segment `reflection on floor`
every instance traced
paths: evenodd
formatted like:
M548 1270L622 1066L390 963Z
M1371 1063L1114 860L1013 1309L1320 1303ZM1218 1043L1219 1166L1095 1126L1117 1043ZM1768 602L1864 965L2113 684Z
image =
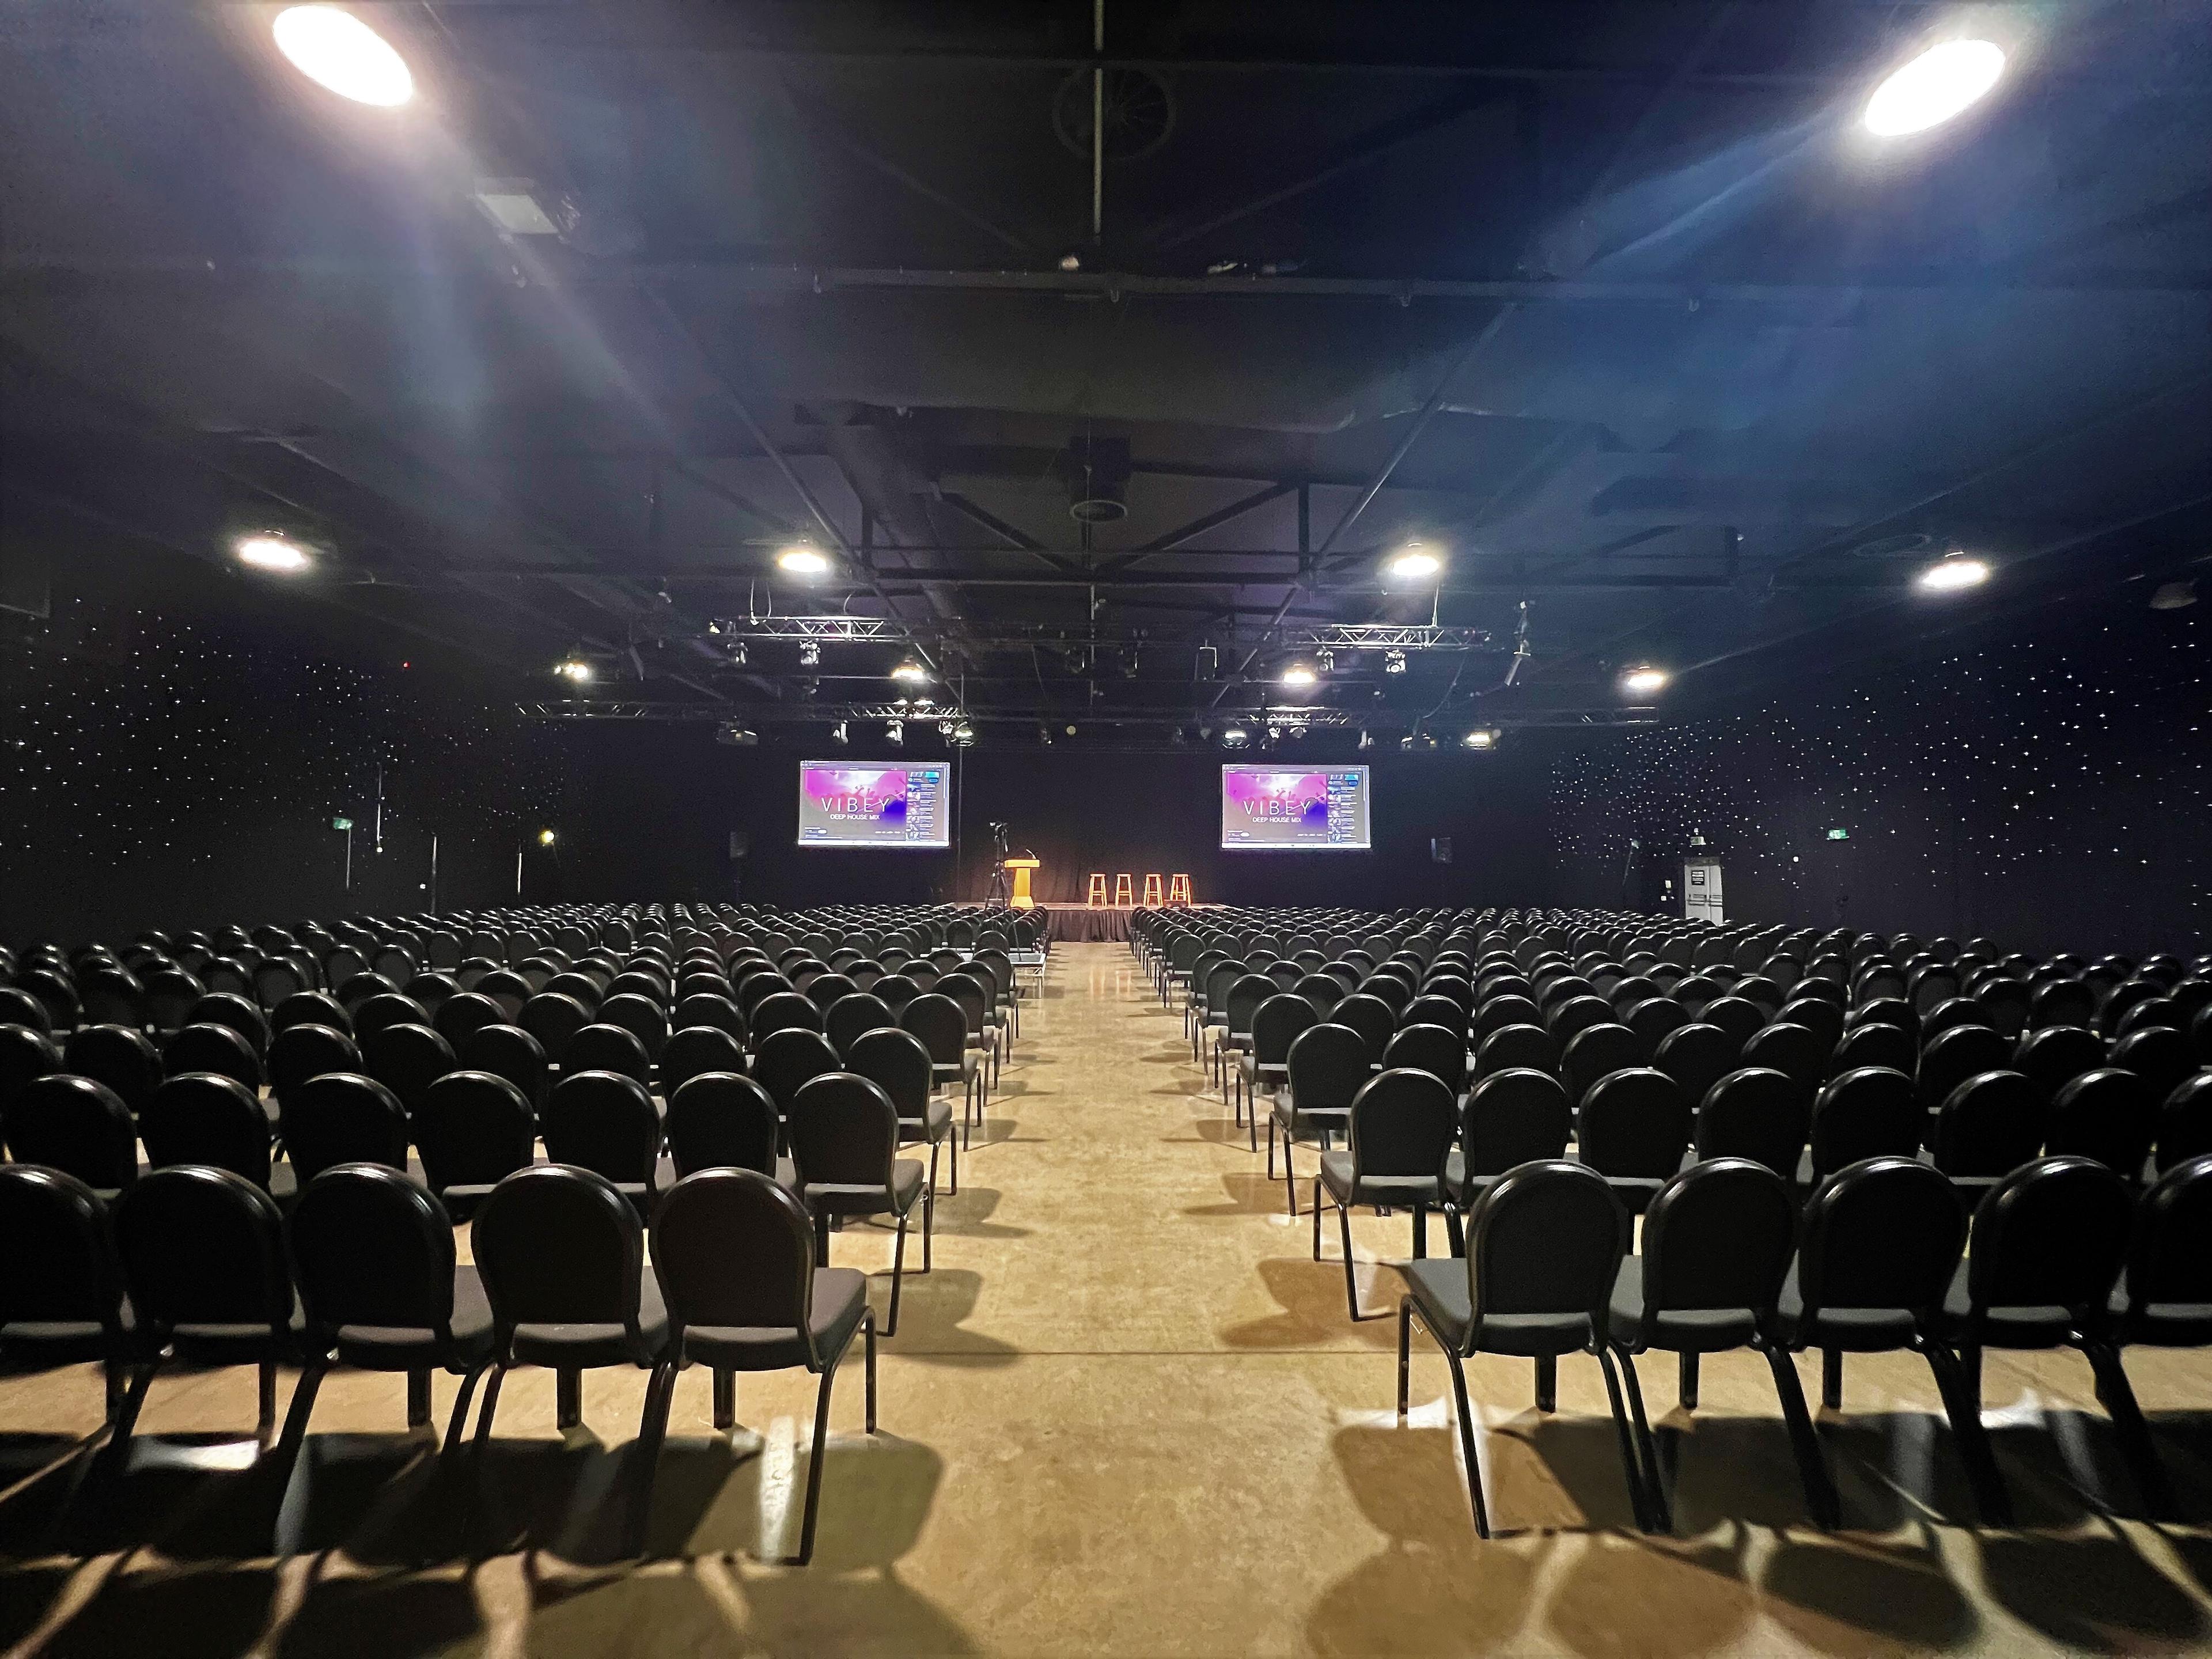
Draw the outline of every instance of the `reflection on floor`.
M1844 1414L1821 1413L1848 1527L1832 1537L1810 1528L1765 1366L1752 1355L1709 1358L1695 1419L1676 1407L1672 1360L1650 1357L1640 1371L1674 1477L1675 1535L1648 1539L1634 1530L1595 1365L1563 1362L1559 1413L1539 1418L1525 1362L1472 1364L1497 1540L1477 1545L1458 1468L1443 1363L1417 1340L1413 1420L1395 1422L1391 1320L1347 1323L1333 1231L1324 1264L1203 1079L1120 944L1060 950L956 1197L940 1203L936 1272L908 1280L900 1336L884 1348L880 1436L861 1435L857 1371L837 1389L816 1563L804 1571L759 1565L795 1532L813 1389L803 1376L741 1383L737 1437L714 1436L706 1376L680 1382L645 1563L619 1558L619 1502L646 1379L605 1371L586 1379L586 1431L559 1435L550 1376L525 1372L509 1382L475 1516L407 1437L398 1380L334 1375L289 1486L252 1456L251 1372L179 1374L156 1383L129 1469L105 1486L74 1451L99 1420L100 1385L88 1371L0 1381L0 1646L56 1655L716 1654L1623 1653L2128 1650L2212 1646L2212 1531L2143 1522L2078 1358L1989 1355L1983 1397L2021 1526L2004 1534L1976 1530L1924 1366L1909 1355L1852 1359ZM2136 1352L2129 1364L2188 1513L2212 1521L2212 1358ZM1363 1304L1395 1306L1395 1274L1370 1263L1408 1249L1404 1218L1358 1223ZM878 1269L878 1304L888 1291L889 1234L841 1234L836 1259Z

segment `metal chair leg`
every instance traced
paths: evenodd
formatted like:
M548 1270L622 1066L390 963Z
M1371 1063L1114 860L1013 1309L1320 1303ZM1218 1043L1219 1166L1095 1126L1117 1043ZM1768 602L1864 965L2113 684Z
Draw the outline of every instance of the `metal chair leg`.
M564 1431L581 1425L581 1370L572 1366L556 1369L556 1426Z
M1410 1329L1413 1309L1411 1297L1401 1297L1398 1320L1397 1385L1396 1412L1398 1419L1402 1422L1407 1415L1409 1398Z
M2011 1505L1982 1425L1978 1404L1966 1395L1957 1363L1948 1346L1925 1337L1916 1339L1916 1345L1933 1370L1983 1522L1986 1525L2009 1527L2013 1522Z
M407 1372L407 1426L411 1430L425 1427L430 1423L432 1413L431 1382L428 1368L416 1368Z
M799 1554L786 1565L807 1565L813 1553L832 1392L837 1362L833 1359L823 1371L818 1395L802 1523L801 1539Z
M866 1431L872 1436L877 1431L877 1330L872 1310L864 1310L862 1318L865 1343L865 1370L866 1423Z
M1472 1424L1471 1409L1462 1358L1455 1349L1437 1338L1447 1358L1455 1397L1456 1416L1472 1508L1479 1537L1487 1540L1491 1534L1482 1489L1481 1472Z
M281 1457L295 1457L303 1442L321 1382L328 1368L327 1361L320 1356L312 1357L303 1368L295 1389L276 1445Z
M1654 1530L1636 1449L1622 1399L1620 1382L1613 1365L1612 1355L1601 1343L1595 1346L1595 1353L1605 1378L1626 1481L1632 1510L1640 1530L1649 1532Z
M1830 1531L1841 1525L1840 1504L1812 1422L1791 1354L1771 1346L1763 1350L1772 1375L1810 1510L1817 1525Z
M2160 1521L2176 1519L2179 1514L2172 1488L2124 1370L2118 1350L2102 1342L2086 1344L2082 1349L2095 1374L2098 1395L2113 1421L2120 1449L2151 1517Z
M1322 1182L1317 1174L1314 1178L1311 1209L1313 1222L1312 1258L1316 1263L1322 1260L1321 1238L1322 1224Z
M1695 1410L1698 1403L1699 1370L1699 1355L1694 1351L1683 1351L1678 1354L1678 1400L1685 1410Z
M735 1427L736 1376L734 1370L726 1367L715 1367L712 1372L712 1425L719 1432L728 1432Z
M925 1274L932 1272L933 1256L934 1192L933 1188L925 1192L923 1199L923 1225L922 1230L923 1261L921 1271Z
M1340 1217L1343 1256L1350 1317L1356 1322L1362 1319L1358 1299L1356 1269L1349 1216L1350 1205L1340 1202L1337 1206Z
M640 1558L646 1553L652 1500L678 1366L670 1359L654 1367L643 1404L639 1435L631 1452L640 1465L632 1492L626 1540L626 1554Z
M1537 1410L1550 1414L1557 1410L1557 1360L1553 1355L1539 1355L1534 1359L1535 1401Z
M257 1440L264 1449L270 1445L276 1422L276 1368L274 1360L262 1360L258 1366L258 1407L256 1435Z
M464 1375L449 1420L441 1454L441 1462L455 1456L476 1389L489 1364L489 1360L477 1362Z
M1620 1342L1612 1343L1612 1352L1618 1363L1626 1392L1653 1526L1648 1529L1671 1533L1674 1522L1666 1493L1664 1475L1655 1437L1650 1428L1632 1354Z
M1822 1399L1824 1407L1832 1411L1841 1409L1844 1374L1843 1351L1833 1348L1824 1348L1822 1352Z
M902 1211L898 1217L893 1267L893 1285L885 1332L886 1336L895 1336L897 1324L902 1276L903 1251L907 1236L908 1215Z
M1425 1260L1427 1254L1427 1210L1425 1206L1416 1204L1411 1210L1412 1225L1413 1260Z

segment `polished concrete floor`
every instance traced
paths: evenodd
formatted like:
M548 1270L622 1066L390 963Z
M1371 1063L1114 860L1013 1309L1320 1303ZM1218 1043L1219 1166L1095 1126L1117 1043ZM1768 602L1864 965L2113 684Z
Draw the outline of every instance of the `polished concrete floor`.
M620 1559L617 1521L644 1376L603 1371L586 1381L586 1432L558 1435L550 1376L524 1372L506 1390L474 1533L404 1423L398 1379L338 1376L325 1385L305 1456L286 1487L253 1456L252 1373L180 1375L156 1383L130 1466L106 1492L64 1456L100 1420L98 1380L87 1371L0 1381L0 1643L42 1654L1042 1655L2140 1651L2212 1649L2212 1531L2143 1522L2077 1357L1989 1357L1983 1399L2021 1524L2002 1534L1975 1529L1926 1370L1909 1356L1853 1360L1842 1415L1821 1413L1848 1528L1826 1536L1809 1526L1765 1368L1751 1355L1711 1359L1695 1419L1677 1409L1672 1361L1646 1359L1640 1373L1675 1474L1676 1534L1645 1538L1632 1525L1595 1365L1565 1361L1558 1414L1539 1417L1524 1361L1473 1365L1495 1540L1475 1540L1449 1420L1445 1367L1417 1336L1413 1418L1395 1421L1393 1321L1348 1322L1333 1228L1324 1264L1203 1079L1122 945L1060 950L955 1197L940 1204L935 1272L908 1281L900 1334L884 1346L879 1435L863 1436L859 1365L838 1380L816 1562L803 1571L759 1565L794 1540L813 1391L803 1376L742 1382L735 1438L713 1435L705 1376L680 1381L646 1563ZM2130 1364L2189 1513L2212 1519L2212 1356L2137 1354ZM1375 1312L1395 1305L1395 1273L1373 1262L1408 1249L1404 1217L1357 1223L1363 1296ZM878 1312L888 1293L889 1235L841 1234L835 1260L875 1269Z

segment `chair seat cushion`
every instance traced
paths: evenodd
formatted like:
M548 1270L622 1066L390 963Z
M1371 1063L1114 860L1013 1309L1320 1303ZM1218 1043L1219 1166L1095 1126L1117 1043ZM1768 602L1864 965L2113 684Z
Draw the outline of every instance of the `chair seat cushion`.
M935 1142L949 1132L952 1121L951 1104L942 1099L933 1098L927 1103L923 1118L901 1118L898 1122L902 1144L920 1141Z
M0 1364L34 1369L140 1356L144 1346L138 1339L133 1310L125 1297L118 1309L118 1330L112 1336L104 1326L96 1321L15 1322L0 1327Z
M1784 1281L1778 1304L1776 1335L1778 1341L1792 1348L1820 1346L1850 1352L1883 1352L1909 1346L1917 1331L1913 1312L1906 1309L1825 1308L1814 1317L1808 1316L1799 1288L1797 1264L1793 1261Z
M1608 1338L1637 1352L1649 1346L1673 1352L1713 1352L1748 1345L1758 1334L1757 1317L1751 1309L1663 1310L1653 1314L1645 1310L1642 1257L1630 1255L1621 1261L1608 1305Z
M2109 1309L2118 1340L2156 1346L2212 1346L2212 1304L2147 1304L2130 1310L2124 1275L2112 1294Z
M216 1365L255 1363L268 1358L289 1358L298 1352L306 1331L305 1315L295 1291L289 1321L282 1328L252 1322L180 1322L171 1328L170 1341L178 1357L190 1363Z
M2041 1349L2067 1345L2075 1323L2065 1307L2056 1305L1995 1306L1984 1310L1978 1330L1979 1346L1989 1347ZM1936 1326L1945 1340L1956 1346L1967 1341L1972 1306L1969 1291L1969 1263L1963 1259L1958 1264Z
M1464 1351L1472 1316L1466 1261L1448 1257L1393 1263L1407 1280L1412 1297L1425 1324L1448 1345ZM1553 1356L1585 1350L1591 1345L1591 1324L1586 1312L1486 1315L1480 1328L1477 1351L1526 1357Z
M720 1369L751 1371L787 1369L807 1364L806 1347L795 1328L769 1327L687 1327L683 1333L683 1358ZM815 1270L810 1322L817 1351L825 1363L833 1359L851 1340L867 1306L867 1276L854 1269L831 1267Z
M1270 1110L1273 1120L1289 1131L1293 1139L1317 1139L1324 1131L1341 1136L1348 1133L1349 1108L1295 1108L1287 1092L1279 1093Z
M1437 1176L1364 1175L1355 1182L1353 1154L1347 1150L1323 1152L1321 1161L1321 1177L1325 1188L1341 1204L1398 1208L1438 1207L1442 1199L1442 1182Z
M864 1216L888 1212L902 1213L910 1208L921 1192L926 1178L926 1166L918 1160L901 1159L895 1161L890 1188L878 1184L806 1182L799 1194L809 1210L818 1215Z
M436 1332L428 1328L358 1325L341 1326L335 1334L335 1349L340 1360L349 1365L375 1370L411 1370L441 1364L459 1371L489 1352L493 1338L493 1315L477 1269L472 1265L458 1265L454 1275L450 1347L441 1344Z
M649 1367L660 1355L666 1344L668 1321L658 1281L648 1266L641 1273L638 1322L639 1340L634 1344L621 1324L605 1322L523 1323L515 1327L512 1346L514 1363L557 1368L587 1369L629 1364Z

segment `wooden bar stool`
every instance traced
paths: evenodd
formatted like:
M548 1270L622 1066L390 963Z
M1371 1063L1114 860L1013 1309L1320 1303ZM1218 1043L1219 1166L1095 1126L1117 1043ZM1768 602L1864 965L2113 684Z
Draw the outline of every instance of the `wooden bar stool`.
M1103 908L1107 902L1107 892L1106 878L1103 873L1094 872L1088 877L1086 903L1089 908Z
M1188 906L1193 902L1188 874L1178 874L1171 875L1168 887L1167 903L1171 906L1177 905Z
M1164 905L1163 878L1158 873L1147 873L1144 879L1142 904L1146 908L1159 908Z
M1117 873L1115 881L1115 893L1114 902L1116 907L1130 907L1133 905L1133 876L1128 873Z

